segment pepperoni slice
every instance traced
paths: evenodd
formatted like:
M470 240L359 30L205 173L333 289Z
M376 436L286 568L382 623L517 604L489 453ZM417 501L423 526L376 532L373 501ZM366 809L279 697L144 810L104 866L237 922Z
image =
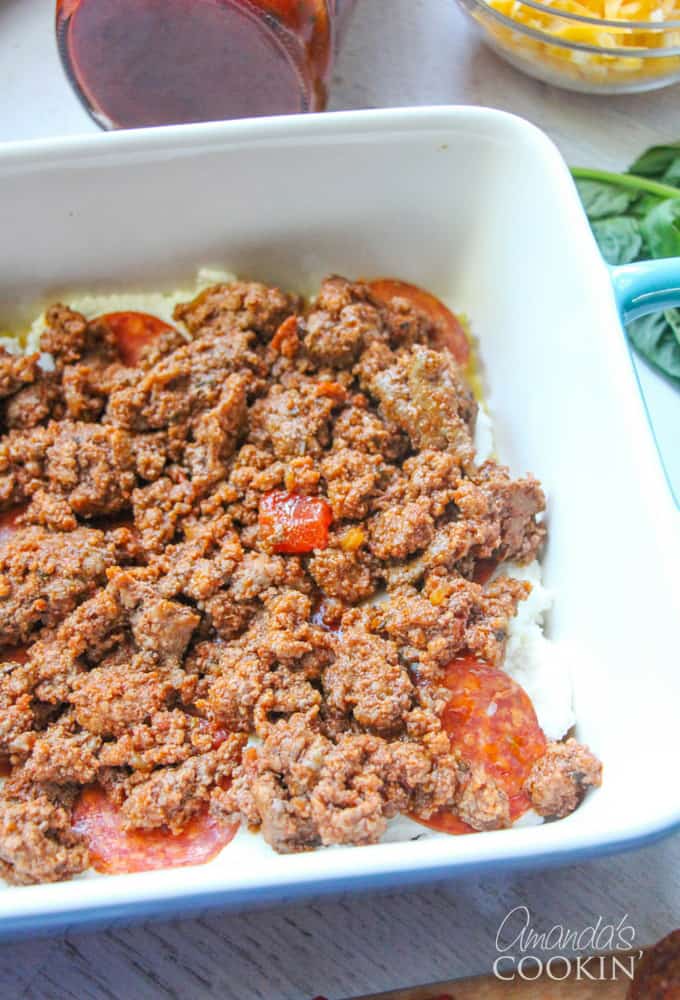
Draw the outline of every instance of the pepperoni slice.
M96 318L97 322L105 323L114 334L122 362L128 366L136 366L143 349L164 333L173 329L170 325L150 314L131 311L123 311L104 314Z
M533 765L545 752L546 739L538 723L532 703L525 691L506 672L478 661L471 657L464 657L453 661L448 665L444 682L452 694L442 713L442 723L453 745L470 764L483 764L509 797L511 820L517 820L530 806L530 800L522 788ZM426 820L418 820L433 828L454 834L476 832L450 811L443 810Z
M127 831L122 828L120 811L98 786L91 786L83 790L74 808L72 828L83 837L89 848L93 867L99 872L113 874L138 872L205 863L217 855L233 838L238 828L238 824L225 825L217 822L206 810L192 818L180 833L175 835L166 829Z
M327 501L320 497L312 497L280 490L274 490L264 495L260 503L259 514L259 524L261 533L272 540L272 552L288 554L300 554L310 552L315 549L325 548L328 542L328 530L332 520L332 510Z
M368 282L368 286L375 297L380 301L388 305L393 298L407 299L414 307L426 314L436 329L435 343L437 347L448 349L459 364L464 367L470 359L470 346L463 326L458 318L437 298L430 293L415 285L395 279L383 278Z

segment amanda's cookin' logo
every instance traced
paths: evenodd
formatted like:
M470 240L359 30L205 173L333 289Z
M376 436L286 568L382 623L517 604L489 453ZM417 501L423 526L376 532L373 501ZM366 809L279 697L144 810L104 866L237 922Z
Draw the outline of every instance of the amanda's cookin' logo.
M534 927L530 910L525 906L518 906L510 911L499 926L495 943L498 954L493 966L494 975L501 981L525 980L532 981L544 976L556 981L569 979L598 981L624 979L632 980L635 973L635 965L642 955L641 949L634 951L635 931L626 913L617 923L607 923L599 916L596 923L579 929L571 929L559 924L543 930ZM593 951L610 953L594 955Z

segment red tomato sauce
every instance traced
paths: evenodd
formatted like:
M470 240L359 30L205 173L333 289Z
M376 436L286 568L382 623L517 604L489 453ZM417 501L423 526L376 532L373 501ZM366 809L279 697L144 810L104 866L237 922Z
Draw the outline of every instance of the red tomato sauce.
M444 683L452 693L442 713L442 723L453 745L470 764L483 764L509 798L511 820L516 821L531 805L523 787L533 765L545 752L546 740L540 727L532 704L526 692L504 671L478 661L470 656L452 661L448 666ZM427 819L412 817L434 829L454 834L476 832L451 811L443 810Z
M328 532L332 519L332 510L327 501L320 497L307 496L279 490L274 490L264 495L260 503L259 516L259 524L262 537L273 536L275 540L271 551L286 554L300 554L326 547L328 540Z
M87 106L114 127L133 127L301 112L321 109L324 98L321 76L327 68L330 37L324 4L313 0L269 0L259 12L256 4L235 0L88 0L59 0L57 25L60 50L70 76Z
M220 824L206 811L194 816L178 835L166 829L126 831L122 827L120 811L98 786L90 786L81 793L73 811L73 829L83 837L89 848L93 867L101 873L114 874L129 873L200 864L210 861L232 840L238 829L238 824Z
M104 314L96 318L96 321L104 323L113 332L122 361L126 366L134 366L138 361L143 349L149 345L163 333L173 329L170 325L152 315L146 313L129 311Z

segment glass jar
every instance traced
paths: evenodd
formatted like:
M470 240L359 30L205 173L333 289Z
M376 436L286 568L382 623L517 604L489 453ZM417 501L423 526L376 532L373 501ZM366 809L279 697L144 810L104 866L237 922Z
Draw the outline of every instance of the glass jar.
M323 110L341 23L353 5L353 0L57 0L56 28L60 55L69 79L89 113L104 128L125 128Z

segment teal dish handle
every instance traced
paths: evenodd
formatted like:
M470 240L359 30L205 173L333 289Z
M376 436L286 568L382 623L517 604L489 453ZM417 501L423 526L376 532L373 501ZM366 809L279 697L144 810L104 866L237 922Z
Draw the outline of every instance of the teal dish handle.
M680 306L680 257L632 263L609 268L616 300L622 323L626 324L647 314ZM678 461L675 452L675 435L668 433L669 410L667 405L659 410L656 395L649 387L645 391L637 363L633 364L641 396L663 470L676 507L680 511L680 482Z
M680 307L680 257L638 262L609 268L621 318L624 324L649 313L673 307Z

